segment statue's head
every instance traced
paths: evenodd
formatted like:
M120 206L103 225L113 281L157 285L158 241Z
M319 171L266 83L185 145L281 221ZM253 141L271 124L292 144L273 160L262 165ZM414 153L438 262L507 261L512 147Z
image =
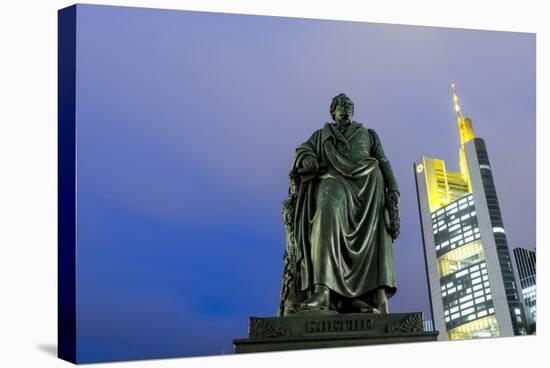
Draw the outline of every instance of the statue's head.
M343 93L333 98L330 107L330 112L331 116L334 121L351 121L354 113L354 105L350 98Z

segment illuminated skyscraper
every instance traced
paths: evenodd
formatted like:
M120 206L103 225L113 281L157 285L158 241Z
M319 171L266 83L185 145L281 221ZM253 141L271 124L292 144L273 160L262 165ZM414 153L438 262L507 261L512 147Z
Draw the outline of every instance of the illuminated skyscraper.
M524 304L526 308L525 312L527 321L529 326L528 330L534 330L536 323L536 253L531 250L517 247L513 249L514 256L518 273Z
M423 156L414 163L414 167L432 312L435 328L440 331L440 340L448 340L517 335L525 333L523 312L516 288L514 274L485 142L480 138L475 137L471 120L461 113L454 82L452 82L452 92L460 139L459 160L459 172L448 171L444 160Z

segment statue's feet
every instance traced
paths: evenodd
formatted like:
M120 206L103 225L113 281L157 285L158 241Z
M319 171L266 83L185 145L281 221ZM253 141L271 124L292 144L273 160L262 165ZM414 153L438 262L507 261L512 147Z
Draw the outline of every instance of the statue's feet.
M380 313L378 309L359 299L353 299L351 302L351 308L353 312L358 313L371 313L378 314Z
M330 307L330 291L328 287L324 285L316 285L313 295L299 305L302 310L328 310Z

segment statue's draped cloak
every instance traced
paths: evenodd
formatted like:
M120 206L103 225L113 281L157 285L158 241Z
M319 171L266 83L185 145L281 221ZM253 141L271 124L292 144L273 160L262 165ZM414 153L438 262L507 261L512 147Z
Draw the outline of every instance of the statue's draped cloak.
M302 291L318 284L325 284L332 290L346 297L359 297L381 287L385 287L387 296L391 297L396 290L393 262L392 239L388 231L389 221L385 207L386 189L398 191L397 184L389 162L386 158L378 137L374 130L365 128L359 122L352 122L345 133L340 132L333 123L328 123L297 148L291 172L296 172L305 156L312 156L327 167L327 173L320 175L303 176L298 180L297 197L294 221L297 268L300 272Z

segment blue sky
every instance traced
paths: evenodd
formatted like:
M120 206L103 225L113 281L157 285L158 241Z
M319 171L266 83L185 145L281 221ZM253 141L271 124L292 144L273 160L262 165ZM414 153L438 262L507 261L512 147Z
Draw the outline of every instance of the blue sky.
M284 229L281 218L281 202L287 196L289 170L295 147L330 119L329 106L332 97L343 91L355 101L355 119L378 132L395 172L401 191L402 234L394 245L398 292L390 302L391 312L422 311L430 314L412 162L423 155L445 159L451 169L458 169L458 136L449 83L455 79L463 113L472 119L476 135L486 140L510 247L535 248L535 34L208 13L79 5L77 23L77 144L78 228L77 291L78 355L84 361L96 361L232 353L232 339L246 337L248 316L272 316L277 312L284 247Z

